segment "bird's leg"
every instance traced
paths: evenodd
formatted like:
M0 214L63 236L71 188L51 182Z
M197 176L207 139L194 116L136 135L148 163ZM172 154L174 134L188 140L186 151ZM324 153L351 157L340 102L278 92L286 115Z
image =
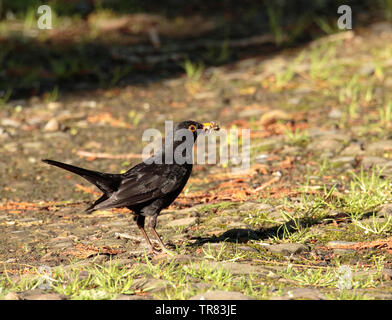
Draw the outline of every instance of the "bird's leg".
M144 228L145 220L145 216L139 214L136 219L137 225L143 236L150 247L150 251L153 253L157 252L156 251L156 250L153 246L149 238L146 233L145 229Z
M153 234L158 241L162 249L162 250L171 255L174 255L174 252L173 252L167 248L161 239L156 230L157 219L157 215L154 215L150 217L149 223L149 227L151 230Z

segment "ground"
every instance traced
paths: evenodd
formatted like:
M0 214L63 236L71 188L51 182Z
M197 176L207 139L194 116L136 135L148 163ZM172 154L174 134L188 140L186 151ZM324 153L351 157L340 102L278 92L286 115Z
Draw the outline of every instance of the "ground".
M376 23L367 28L325 36L299 47L288 49L271 56L259 55L219 67L206 67L189 61L186 74L144 85L72 92L48 97L4 101L0 108L0 191L0 297L8 299L186 299L203 296L214 299L391 299L392 209L391 201L392 107L390 92L392 85L392 23ZM41 163L39 159L50 158L105 172L122 172L139 162L143 146L141 137L144 130L150 128L164 129L164 120L179 120L218 121L222 128L251 128L251 169L233 171L233 165L196 165L186 188L174 204L159 216L157 230L176 254L148 256L146 244L127 210L99 211L87 215L83 210L99 196L99 191L79 177Z

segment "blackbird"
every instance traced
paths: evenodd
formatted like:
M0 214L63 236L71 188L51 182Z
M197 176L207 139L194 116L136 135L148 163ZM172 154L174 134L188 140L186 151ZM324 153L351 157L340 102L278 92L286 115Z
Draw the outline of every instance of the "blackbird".
M96 210L125 207L133 211L137 225L148 244L151 252L156 251L145 231L145 217L151 217L148 226L163 250L169 252L156 231L157 218L161 210L168 207L179 195L188 181L193 167L192 150L193 145L200 133L208 131L219 130L219 126L213 122L203 124L193 121L185 121L178 123L174 128L172 138L166 137L165 146L148 159L138 164L122 174L103 173L82 168L52 160L44 159L43 162L67 170L80 176L97 186L104 194L85 210L90 213Z

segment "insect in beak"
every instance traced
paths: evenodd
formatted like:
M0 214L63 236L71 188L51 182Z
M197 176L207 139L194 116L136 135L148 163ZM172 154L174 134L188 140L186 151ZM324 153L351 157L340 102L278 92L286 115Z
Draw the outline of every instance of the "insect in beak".
M203 123L203 129L205 132L210 131L219 131L220 127L219 126L216 122L209 122L207 123Z

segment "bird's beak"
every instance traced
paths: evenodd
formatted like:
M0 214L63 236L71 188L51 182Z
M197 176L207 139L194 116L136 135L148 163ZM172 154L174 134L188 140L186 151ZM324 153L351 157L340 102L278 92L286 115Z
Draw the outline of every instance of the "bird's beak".
M207 122L209 123L205 123L201 124L203 125L203 130L206 131L219 131L220 128L218 124L214 122Z

